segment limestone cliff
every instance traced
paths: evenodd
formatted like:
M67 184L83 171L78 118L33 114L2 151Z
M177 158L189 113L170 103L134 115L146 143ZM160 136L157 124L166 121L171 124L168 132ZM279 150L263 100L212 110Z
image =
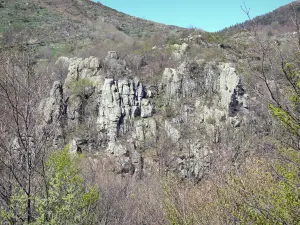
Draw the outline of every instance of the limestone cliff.
M55 125L56 132L53 140L56 146L70 143L71 151L88 152L95 155L105 154L115 162L115 171L122 174L129 173L139 177L153 169L174 172L183 178L191 178L199 181L207 172L211 163L213 151L210 144L222 142L221 130L228 129L237 129L246 123L249 112L247 103L248 96L242 82L233 65L229 63L216 63L184 62L177 68L166 68L161 76L159 85L155 93L130 70L124 60L119 58L116 52L109 52L106 58L102 61L94 57L85 59L61 57L58 61L68 67L68 74L63 84L58 81L54 83L49 98L43 100L40 109L45 122L44 126Z

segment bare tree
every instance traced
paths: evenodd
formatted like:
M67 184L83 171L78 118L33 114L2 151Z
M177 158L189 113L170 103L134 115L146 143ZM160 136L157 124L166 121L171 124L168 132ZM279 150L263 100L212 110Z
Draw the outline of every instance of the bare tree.
M33 220L34 213L33 204L34 200L32 196L43 184L43 166L48 135L38 128L39 123L37 115L37 109L43 93L45 89L43 77L35 72L35 64L34 55L32 51L25 49L27 51L13 50L1 52L0 65L0 101L1 105L0 112L0 162L1 166L0 191L0 204L6 207L10 207L10 196L14 190L20 190L26 194L26 215L19 214L19 212L15 212L14 218L13 222L20 221L28 223Z

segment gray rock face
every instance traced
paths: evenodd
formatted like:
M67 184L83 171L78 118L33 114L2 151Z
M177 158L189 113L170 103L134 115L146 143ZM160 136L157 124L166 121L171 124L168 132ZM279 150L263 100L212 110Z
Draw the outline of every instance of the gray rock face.
M240 77L236 74L235 69L228 63L224 63L226 64L222 64L219 66L220 72L220 84L221 104L229 110L229 115L231 116L235 116L239 111L243 109L247 109L247 100L248 96L245 93L245 91L241 83L241 81Z
M111 158L113 158L116 163L115 172L120 174L124 173L128 173L132 175L134 175L138 178L142 177L143 171L143 159L140 153L136 150L134 145L132 143L122 144L114 142L110 142L108 146L107 150L110 154Z
M175 143L176 143L180 140L181 136L181 134L179 130L175 128L174 124L166 120L165 123L165 130L169 138Z
M148 119L137 120L134 125L135 125L134 128L135 129L134 136L137 141L137 145L150 144L156 144L157 139L157 135L158 131L157 130L158 128L155 119L151 118L146 118Z
M131 120L137 117L143 117L143 118L151 116L153 112L153 106L149 99L145 99L146 95L145 88L137 79L131 80L127 79L123 80L105 79L100 100L98 117L97 120L97 125L99 130L106 130L109 138L112 142L121 132L123 134L129 131L129 124Z
M43 113L44 122L48 124L53 123L59 123L62 114L63 108L63 93L62 84L58 81L54 82L54 83L50 93L50 97L46 99L43 100L40 105L40 111L44 112Z
M193 179L197 181L203 178L209 169L211 161L211 155L210 144L222 141L220 130L229 125L233 129L239 129L243 124L244 117L240 114L248 111L247 102L247 95L244 89L240 78L231 64L206 63L204 66L197 62L184 62L177 68L166 68L162 75L160 84L155 89L155 93L138 79L128 67L126 61L119 58L116 52L111 51L103 61L93 57L85 59L61 57L58 62L68 65L68 75L63 85L59 82L55 82L51 91L50 97L42 101L40 109L46 125L55 125L57 132L55 139L58 144L62 139L69 143L71 152L91 151L95 154L101 152L108 155L116 163L115 172L120 173L128 173L140 177L150 165L158 168L157 163L153 158L168 154L163 152L155 156L147 152L159 148L159 142L168 142L170 153L166 170L176 172L180 177ZM163 117L157 107L171 107L174 113ZM177 46L182 55L187 46ZM204 131L206 136L200 142L199 138Z
M208 147L206 146L202 146L201 141L197 140L189 146L186 147L186 152L183 152L175 161L175 167L177 171L181 178L185 179L188 178L193 178L196 182L201 180L206 174L211 164L211 153L213 152L210 152Z
M63 88L61 82L57 81L55 82L54 82L53 86L50 92L50 97L47 98L42 100L39 107L39 112L41 112L42 116L42 120L41 129L43 129L48 126L51 126L50 130L52 131L49 133L53 135L53 142L54 146L58 146L62 144L63 142L64 135L63 130L63 123L65 110L65 106L63 96Z
M182 63L177 69L170 68L166 68L164 71L162 78L161 84L160 86L161 92L164 92L164 98L168 101L174 102L178 101L182 98L189 97L193 97L201 87L197 80L193 79L193 73L190 69L190 64L186 63Z
M154 108L153 104L150 103L152 102L148 99L142 99L141 106L141 117L144 118L152 117L154 113Z
M134 77L134 74L128 69L124 60L119 59L116 52L109 52L104 61L100 63L99 59L92 57L86 59L61 57L58 62L68 65L68 74L63 86L60 82L55 82L49 98L42 101L40 109L46 124L56 124L57 130L61 131L56 139L70 139L70 152L90 151L95 152L100 151L104 151L111 155L114 155L118 165L117 171L127 173L135 173L140 175L142 172L142 164L141 154L134 148L129 148L118 143L118 138L135 133L135 141L139 146L146 141L156 138L156 124L154 120L148 118L153 116L154 112L154 107L153 100L147 94L146 87L136 78L124 78L124 75L128 74ZM62 133L66 133L68 137L62 137ZM123 78L117 78L122 75Z
M199 181L207 172L210 166L212 151L209 150L211 145L222 142L222 137L227 135L221 131L228 129L238 129L242 126L248 112L248 96L242 85L242 81L231 64L226 63L222 63L218 65L211 63L206 64L201 70L199 65L191 63L183 63L177 69L169 68L165 69L162 79L160 90L166 106L171 105L175 112L172 119L164 120L164 131L173 144L177 145L178 152L173 154L173 170L183 178L192 178ZM198 139L202 135L202 142Z

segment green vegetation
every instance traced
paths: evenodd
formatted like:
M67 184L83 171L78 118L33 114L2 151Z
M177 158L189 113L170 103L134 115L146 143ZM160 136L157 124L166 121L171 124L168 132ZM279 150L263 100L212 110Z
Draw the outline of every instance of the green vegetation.
M174 51L179 50L174 46L175 44L168 43L165 49L166 54L170 55L170 53L171 55Z
M300 224L300 219L299 215L300 203L299 195L300 191L300 153L297 145L287 144L284 142L279 142L278 147L278 157L272 160L264 159L252 159L247 165L242 173L238 174L234 172L229 174L225 180L225 185L218 188L218 203L208 211L215 210L220 214L221 224L233 220L240 224ZM292 87L289 97L289 108L283 107L278 101L275 105L270 103L269 108L274 118L281 123L292 138L297 141L299 137L300 127L299 117L295 116L299 113L300 95L300 83L299 81L300 75L295 65L285 63L282 69Z
M70 54L74 49L74 47L70 44L66 43L62 44L56 43L58 44L52 44L51 47L52 53L52 57L57 58L61 56L65 56Z
M63 19L53 12L45 8L39 6L35 4L30 0L24 0L12 1L6 0L2 2L2 7L0 7L1 24L6 31L16 30L20 30L26 28L38 28L41 26L47 26L48 23L59 22Z
M176 199L178 194L176 186L176 182L174 182L174 178L170 178L172 179L167 179L164 183L163 190L164 188L164 206L166 214L168 219L169 225L192 225L195 223L194 219L194 215L191 213L186 213L181 209L178 206L178 202L176 202Z
M213 125L216 124L216 118L214 116L210 116L206 119L206 123Z
M134 52L135 54L143 56L152 51L152 47L153 47L151 44L151 43L145 41L140 43L139 43L136 50Z
M266 161L254 160L246 168L241 177L233 173L226 178L226 185L219 189L219 195L220 197L216 209L218 213L222 214L225 220L230 220L233 218L240 224L300 224L300 219L298 215L299 211L300 203L298 196L300 190L299 188L300 180L298 176L299 172L299 167L295 164L276 161L271 163ZM296 155L296 160L299 164L300 157L291 152L294 150L286 150L284 155L290 159ZM271 167L273 167L278 176L272 173Z
M193 29L186 31L186 36L177 32L168 32L177 29L134 18L88 1L76 1L44 0L42 6L30 0L0 0L0 37L3 41L2 45L15 45L13 38L20 37L20 45L38 46L38 59L51 59L76 52L78 47L89 45L95 55L83 49L84 57L92 55L104 60L106 51L123 49L126 66L135 70L114 78L133 79L137 75L146 83L147 95L155 103L156 117L147 119L139 117L128 120L128 107L140 107L136 101L128 103L119 99L122 110L120 118L105 124L105 129L93 126L99 115L99 96L92 96L97 84L90 78L67 77L72 81L64 91L64 103L50 101L45 110L49 110L52 118L45 130L45 137L51 144L53 136L47 130L59 131L57 139L74 140L82 152L88 150L91 157L82 161L83 155L70 155L68 147L49 155L32 146L31 142L42 146L44 139L35 141L36 129L22 140L24 127L40 127L35 118L27 120L36 109L37 102L28 109L22 106L41 99L26 100L26 94L45 88L51 80L52 65L46 60L38 63L48 71L41 78L46 84L38 88L34 86L23 92L23 87L36 82L27 82L15 85L14 81L23 79L2 79L1 89L13 80L12 88L6 88L2 95L9 98L2 100L13 105L5 109L10 111L2 117L7 123L3 130L3 141L8 140L2 147L0 168L3 176L0 185L0 223L7 224L159 224L182 225L205 224L300 224L300 177L300 154L298 145L300 133L299 109L300 101L300 77L298 64L282 62L282 71L277 70L281 63L274 63L274 70L261 69L260 49L251 52L254 41L247 42L249 34L232 36L235 32L227 31L194 36ZM218 63L228 61L236 66L238 73L242 74L241 83L247 78L255 80L258 91L269 81L269 73L285 75L288 80L278 85L289 84L284 88L286 96L279 96L286 101L283 105L273 99L268 108L275 119L285 128L284 132L278 127L272 128L265 108L257 110L262 117L257 118L260 135L249 135L257 131L255 127L248 132L247 125L230 130L229 119L225 124L226 115L219 119L225 123L219 124L213 113L203 122L202 104L212 109L227 110L218 104ZM259 142L253 139L279 134L278 129L288 141L276 141L276 157L270 157L264 152L259 156L255 150L246 152L245 148L252 147ZM11 120L25 119L25 124L15 125L20 142L25 143L12 163L11 143L6 133L11 127L10 114L15 117ZM165 68L177 68L183 61L190 67L177 69L180 78L172 80L177 84L164 87L161 76ZM181 44L187 35L189 48L183 58L177 61L171 57L176 48L173 44ZM19 67L20 78L34 76L32 63L25 63L28 67ZM172 121L180 131L180 141L174 141L172 135L179 136L177 130L169 129L164 121ZM110 128L121 130L117 139L111 146L108 138L111 133ZM252 95L249 85L250 112L260 97ZM271 42L266 57L277 58ZM140 176L145 171L146 179L137 179L131 184L131 174ZM175 88L177 97L165 98L170 88ZM235 88L235 94L244 95L244 88ZM23 116L15 109L19 108L31 114ZM66 71L60 67L59 76L63 79ZM58 11L68 7L67 17ZM178 174L182 180L170 178L170 174ZM268 123L267 129L260 124L261 118ZM116 27L102 25L113 21ZM279 25L273 22L272 29L279 29ZM116 71L125 67L122 61L122 67L116 64ZM255 76L264 72L263 76L257 81ZM145 38L150 33L156 33L155 37ZM216 129L205 129L209 123ZM108 146L108 152L97 153ZM126 34L143 39L130 39ZM29 71L31 76L24 76L23 71ZM33 93L38 96L45 96L44 93ZM80 73L80 77L85 76L84 69ZM75 116L69 115L69 111L74 111ZM2 197L2 186L6 192ZM249 62L256 63L255 69ZM22 92L14 95L14 90ZM277 34L270 31L269 36ZM251 118L245 122L252 122L252 113ZM5 62L11 62L3 56ZM249 57L244 53L249 50ZM31 160L35 166L31 168ZM94 19L99 19L97 25Z
M84 97L90 93L92 88L94 87L94 84L90 79L86 78L81 78L80 80L74 81L69 85L70 87L71 92L73 96L79 96Z
M214 33L206 32L202 34L202 38L209 43L223 44L228 43L231 39L230 40L231 35L228 34L223 32L216 32Z
M43 5L31 0L19 0L17 1L3 0L0 9L0 15L1 19L0 24L0 29L1 45L4 47L13 47L22 44L34 47L44 55L45 47L47 50L46 59L51 59L63 55L68 55L74 51L76 45L78 49L82 45L82 41L93 32L93 28L85 26L81 21L73 20L46 5ZM51 49L51 55L48 49Z
M39 225L46 224L93 224L95 212L92 210L99 199L99 193L95 187L89 187L85 185L79 169L80 161L80 155L70 155L68 146L65 149L51 154L46 163L45 162L44 186L42 190L36 190L36 193L32 194L31 198L34 203L34 218L30 224L35 224ZM0 218L3 223L12 224L19 224L25 221L24 215L26 215L27 203L27 197L22 189L13 188L13 192L10 198L10 204L8 209L2 208Z

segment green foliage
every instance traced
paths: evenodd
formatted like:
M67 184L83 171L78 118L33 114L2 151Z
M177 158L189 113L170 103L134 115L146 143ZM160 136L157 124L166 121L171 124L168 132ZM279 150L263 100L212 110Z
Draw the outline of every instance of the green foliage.
M176 33L170 33L169 36L168 36L166 41L167 45L182 44L180 40L179 34L178 36Z
M153 47L151 44L151 43L144 41L146 42L142 42L138 44L138 48L134 51L135 54L143 56L144 55L152 51L152 47Z
M247 165L242 174L233 173L228 176L225 183L219 190L219 198L216 210L221 212L222 223L226 223L251 224L259 224L263 225L268 224L300 224L300 200L299 196L300 190L300 153L296 147L282 143L278 148L279 157L273 160L253 160ZM299 141L300 122L298 118L298 106L300 102L299 93L300 87L299 74L295 67L290 64L286 64L282 69L290 84L288 93L289 107L283 107L278 101L276 105L270 104L269 108L272 114L287 130L291 138Z
M49 159L46 165L49 173L49 181L48 198L41 198L38 205L38 211L41 216L46 212L49 212L44 216L42 216L37 219L37 224L45 224L47 217L51 224L60 224L64 223L77 224L90 224L93 220L93 212L90 211L91 207L96 203L99 198L99 194L95 187L91 187L88 191L84 184L83 179L79 173L79 162L80 158L78 155L72 156L69 152L67 148L62 151L55 152Z
M14 224L14 223L19 221L19 217L21 219L27 213L26 210L27 197L24 191L20 188L13 188L12 193L13 191L13 193L9 200L10 204L8 209L2 208L1 207L0 216L0 221L1 221L8 224Z
M95 187L88 188L84 183L83 179L79 173L80 157L79 155L71 155L67 146L65 149L54 153L50 156L45 166L46 168L46 175L45 179L46 185L45 190L38 192L30 197L34 200L35 217L31 224L35 224L39 225L44 224L93 224L95 217L93 209L99 198L99 193ZM14 189L13 194L10 199L10 204L8 209L1 208L0 220L11 224L19 221L18 216L26 215L26 208L27 196L22 189Z
M210 116L206 119L206 123L213 125L216 124L216 118L214 116Z
M76 81L71 82L69 86L71 91L71 94L74 96L79 96L83 97L90 94L94 86L94 82L87 78L81 78Z
M194 216L191 214L183 212L183 211L179 206L178 202L176 202L177 197L179 193L176 193L176 187L174 181L175 180L168 179L164 184L164 196L165 194L164 201L164 208L170 225L190 225L194 224Z
M173 53L174 51L178 50L174 45L176 44L172 44L168 43L165 49L166 54L168 54L168 55Z
M275 106L271 104L270 103L269 108L273 116L281 122L289 131L295 135L299 134L300 130L300 125L296 123L295 118L285 110L283 108Z
M67 55L69 55L74 49L74 48L71 44L67 44L68 43L64 44L55 44L51 45L52 57L57 58L60 56Z
M300 219L299 215L300 203L299 195L300 187L300 183L299 174L300 170L297 164L289 163L285 163L279 160L270 165L275 168L275 170L278 176L275 176L267 166L269 162L256 160L251 162L251 165L247 166L243 174L240 176L233 174L227 177L225 186L219 189L219 194L220 198L218 204L218 208L224 215L228 215L226 221L232 218L240 224L300 224ZM300 163L300 154L295 155L293 150L289 149L284 151L285 157L295 157Z
M39 7L35 4L30 1L22 0L16 1L6 1L1 3L2 7L0 5L1 24L8 30L18 30L26 28L38 28L39 26L43 26L45 22L54 21L52 22L59 20L60 18L58 15L50 11L43 7Z
M275 105L271 104L270 103L269 108L273 116L292 134L298 136L300 135L300 124L299 119L297 115L299 111L300 101L300 75L296 68L296 66L292 64L288 63L287 62L283 68L283 72L284 72L292 87L288 87L288 97L291 109L291 110L285 108L280 105Z

